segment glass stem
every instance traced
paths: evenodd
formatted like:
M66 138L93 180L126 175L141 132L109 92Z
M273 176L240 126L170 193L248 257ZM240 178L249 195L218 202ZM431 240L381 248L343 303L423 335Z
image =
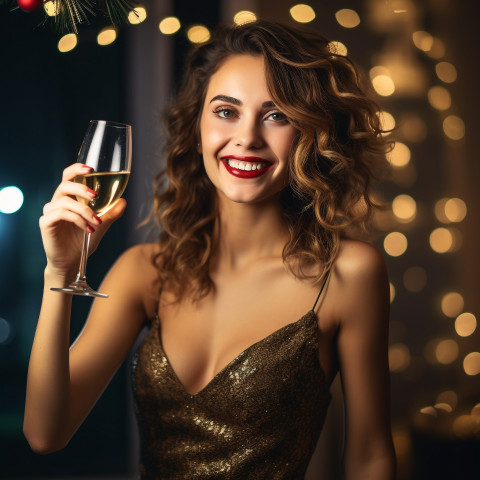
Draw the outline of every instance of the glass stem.
M88 254L90 239L91 234L85 232L84 235L83 244L78 275L77 273L76 283L86 283L86 266Z

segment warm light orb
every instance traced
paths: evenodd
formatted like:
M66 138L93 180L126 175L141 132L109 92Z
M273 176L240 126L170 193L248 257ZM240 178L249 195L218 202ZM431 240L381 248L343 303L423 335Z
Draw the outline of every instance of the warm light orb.
M441 392L437 397L436 402L439 403L445 403L451 406L452 409L455 409L458 403L458 397L457 395L454 391L450 390L446 390L448 391Z
M171 16L172 17L167 17L162 20L159 24L159 29L163 34L167 35L171 35L175 33L181 28L181 24L178 18Z
M395 91L395 85L391 77L384 74L382 74L377 76L372 79L372 83L373 87L378 94L382 96L388 96L392 95Z
M439 86L435 86L430 88L428 92L428 100L431 106L436 109L441 111L449 109L451 105L451 96L447 89L443 87Z
M391 256L396 257L401 256L406 251L408 244L407 239L405 235L399 232L391 232L385 237L384 242L384 248L387 254Z
M0 189L0 213L7 214L12 214L18 211L22 206L24 202L24 196L22 191L18 187L14 186L8 186Z
M446 228L441 227L433 230L430 235L429 239L430 247L437 253L446 253L452 250L454 246L454 237L451 231Z
M75 34L71 33L72 34L67 34L60 38L59 42L58 43L58 50L63 53L69 52L75 48L78 42L78 38Z
M448 413L451 413L453 410L452 406L447 403L444 403L440 402L442 403L437 403L433 406L438 410L442 410Z
M390 371L396 372L400 372L405 370L410 364L411 357L410 352L408 348L405 344L401 343L397 343L390 346L388 350L388 355L389 367Z
M445 54L445 46L443 42L439 39L434 37L433 40L432 44L430 49L425 52L429 57L434 59L438 59L442 58Z
M360 23L360 18L358 14L355 10L349 9L342 9L336 12L335 17L338 23L345 28L353 28L357 27Z
M462 119L455 115L449 115L444 119L443 124L443 128L445 135L449 138L453 140L458 140L462 139L465 135L465 125Z
M435 350L435 355L438 362L445 365L453 363L457 359L459 352L459 348L457 342L451 339L447 339L439 342Z
M381 127L384 131L383 136L389 135L396 125L395 119L392 114L386 111L382 111L378 113L378 114L380 121Z
M426 52L430 50L434 44L434 40L433 36L429 33L424 31L417 31L412 34L412 39L415 46L419 49Z
M145 8L146 7L138 5L140 6L136 6L133 10L129 12L128 16L128 20L130 24L139 24L143 22L147 17L147 13Z
M392 303L395 297L396 291L394 286L390 281L389 285L390 295L390 303Z
M241 25L252 22L257 20L257 16L252 12L247 10L243 10L238 12L234 15L234 16L233 20L236 25Z
M451 222L455 222L457 223L462 221L466 216L467 212L467 208L465 203L462 199L458 198L450 198L445 202L444 209L445 217Z
M296 21L300 23L308 23L314 20L316 16L315 12L311 6L306 4L298 4L290 8L290 14L292 18Z
M455 329L458 335L462 337L466 337L472 335L476 329L477 323L476 317L472 313L464 312L457 317L455 321Z
M411 152L408 146L401 142L396 142L394 148L387 155L387 159L392 166L400 168L406 166L410 162L411 156Z
M442 297L441 302L441 309L444 314L448 317L454 318L461 313L464 307L464 300L462 295L457 292L449 292Z
M454 83L457 78L457 73L456 69L454 65L448 62L440 62L436 65L435 70L438 78L442 81L446 83Z
M406 289L411 292L418 292L422 290L426 285L427 281L427 277L426 273L424 269L420 267L415 266L407 269L403 276L403 282Z
M329 49L331 53L336 55L347 56L348 52L347 48L342 42L338 41L330 41L328 45Z
M452 424L452 428L453 432L457 437L464 438L468 438L473 436L475 432L475 422L473 418L469 415L461 415L456 418Z
M397 219L403 223L407 223L413 220L416 216L417 211L416 204L415 200L410 196L405 194L401 194L394 198L392 202L392 210Z
M44 3L44 9L47 15L51 17L52 17L56 16L59 12L60 8L59 7L58 2L50 0Z
M463 367L466 374L472 376L476 375L480 373L480 352L472 352L465 357L463 363Z
M111 44L116 40L117 36L117 32L115 28L113 27L105 27L105 28L101 30L97 37L97 43L102 46L106 46Z
M210 39L210 31L205 26L201 25L196 25L189 28L187 32L187 38L193 43L198 44L206 42Z
M445 208L446 202L450 199L446 198L442 198L435 203L434 211L436 219L443 223L450 223L445 213Z

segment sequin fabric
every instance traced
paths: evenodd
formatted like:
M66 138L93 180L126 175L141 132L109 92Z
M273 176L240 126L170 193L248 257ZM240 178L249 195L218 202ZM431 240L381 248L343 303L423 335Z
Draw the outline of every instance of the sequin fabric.
M141 443L141 480L244 480L248 479L291 480L303 479L320 433L331 398L325 376L318 359L318 328L316 314L311 310L299 320L280 329L246 349L214 377L202 390L195 394L188 393L175 374L162 348L158 316L152 321L149 332L134 356L132 375Z

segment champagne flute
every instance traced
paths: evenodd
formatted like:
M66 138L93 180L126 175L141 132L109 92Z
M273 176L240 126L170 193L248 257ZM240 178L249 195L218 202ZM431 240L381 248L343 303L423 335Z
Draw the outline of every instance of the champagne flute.
M125 124L100 120L91 120L79 152L78 162L93 168L92 172L85 175L77 176L73 181L80 183L97 192L97 196L89 201L77 197L77 200L88 204L98 217L107 212L123 194L130 175L132 153L131 126ZM86 265L91 234L85 232L78 274L74 282L64 288L51 288L51 290L71 294L104 298L109 296L93 290L86 282Z

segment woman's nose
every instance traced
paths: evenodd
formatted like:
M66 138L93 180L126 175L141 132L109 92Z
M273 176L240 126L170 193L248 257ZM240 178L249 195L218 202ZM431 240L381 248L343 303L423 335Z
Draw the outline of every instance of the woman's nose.
M257 119L255 118L244 117L239 123L237 129L235 133L235 143L237 146L241 146L245 148L259 148L263 145L264 141L262 135L261 128Z

